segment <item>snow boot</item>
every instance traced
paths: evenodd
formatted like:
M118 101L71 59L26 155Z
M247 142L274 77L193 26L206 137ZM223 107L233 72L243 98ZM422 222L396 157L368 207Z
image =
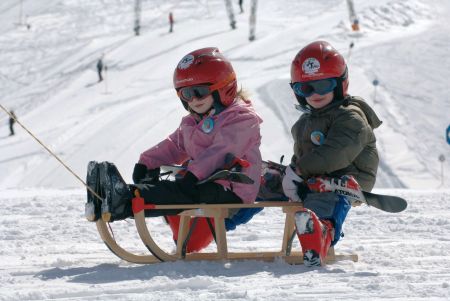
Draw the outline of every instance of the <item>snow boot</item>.
M325 264L328 251L330 247L333 235L333 226L331 222L327 220L319 220L319 219L314 212L308 209L304 209L301 211L297 212L295 217L297 234L302 248L304 263L306 267L320 266Z
M94 191L99 196L99 164L95 161L89 161L87 169L86 184L91 190L87 189L87 201L85 204L85 216L87 220L92 222L96 221L100 218L101 214L101 200L91 192Z
M133 216L132 209L132 204L131 202L133 195L129 187L122 178L115 165L109 162L103 162L99 164L100 187L103 193L104 199L102 203L101 210L102 220L106 222L112 222L118 220L122 220L127 218Z

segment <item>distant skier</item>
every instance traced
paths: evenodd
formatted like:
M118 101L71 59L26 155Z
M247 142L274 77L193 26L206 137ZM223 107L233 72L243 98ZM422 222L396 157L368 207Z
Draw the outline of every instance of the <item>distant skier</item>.
M174 132L158 144L142 153L133 171L133 185L125 184L114 165L107 162L99 163L91 162L87 178L88 185L94 189L99 186L106 194L108 203L101 206L102 216L106 214L111 216L111 221L124 219L132 216L131 200L139 194L147 204L186 204L209 203L253 203L256 199L259 187L261 171L260 134L260 125L262 121L253 109L253 105L242 90L238 91L236 76L230 61L221 54L217 48L204 48L193 51L182 58L174 71L173 83L184 109L188 112ZM207 178L217 170L224 168L228 152L243 158L251 164L241 171L255 181L253 184L232 183L226 180L196 184L199 180ZM175 181L159 180L160 166L171 164L180 164L187 161L185 175ZM214 239L206 223L202 235L192 234L202 242L194 248L198 250ZM146 214L153 216L175 214L166 210L149 210ZM88 205L95 202L94 197L88 198ZM95 178L97 168L100 179Z
M104 69L104 66L103 61L104 55L102 55L97 62L96 69L97 67L98 77L98 82L104 81L103 80L103 78L102 73Z
M244 13L243 6L243 0L239 0L240 13L242 13L240 14Z
M173 31L174 20L172 12L169 12L169 23L170 27L169 29L169 33L172 33Z
M306 46L296 55L291 65L291 86L299 104L298 109L304 112L293 126L291 130L294 141L294 154L282 182L284 194L294 201L302 201L305 209L296 214L296 226L304 257L304 264L310 266L323 264L330 245L336 244L341 235L343 222L350 208L349 199L331 192L325 193L310 193L314 192L322 192L327 181L340 181L339 184L357 189L360 183L363 190L370 191L374 185L379 161L373 129L378 127L381 123L376 114L362 98L348 95L347 91L349 83L347 66L342 55L327 42L317 41Z
M9 117L9 123L10 135L8 136L12 136L15 135L14 129L14 125L15 121L17 118L13 110L11 110L10 113L12 116Z

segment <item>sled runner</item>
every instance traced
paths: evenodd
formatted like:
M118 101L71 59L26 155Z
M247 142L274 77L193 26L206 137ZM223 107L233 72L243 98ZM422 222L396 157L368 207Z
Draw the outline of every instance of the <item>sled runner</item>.
M146 247L152 255L139 255L131 253L119 246L113 238L105 222L100 219L95 223L102 239L112 253L124 260L140 264L150 264L168 261L169 262L180 260L190 261L201 260L215 261L220 260L230 261L235 260L252 260L273 261L279 258L290 264L301 264L303 260L303 253L291 251L292 242L295 237L295 214L302 206L298 203L279 201L281 202L260 202L253 204L226 204L214 205L206 204L172 205L145 205L142 198L134 198L133 203L134 220L140 237ZM225 220L229 215L229 210L237 208L260 208L279 207L286 216L284 231L282 235L282 242L280 250L269 252L228 252L228 246L225 227ZM179 228L176 252L172 255L161 249L153 239L145 222L144 210L151 210L153 209L187 209L179 214L181 218ZM186 253L186 243L189 238L190 226L190 220L198 217L205 217L213 219L213 228L217 251L208 253ZM330 263L341 260L359 261L357 254L336 255L331 247L326 260Z

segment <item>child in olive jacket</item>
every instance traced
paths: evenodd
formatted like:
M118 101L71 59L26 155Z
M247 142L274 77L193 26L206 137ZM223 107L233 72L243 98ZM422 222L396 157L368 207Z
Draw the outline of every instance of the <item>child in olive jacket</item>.
M302 247L305 264L310 266L323 264L330 245L335 244L341 235L342 224L350 207L349 199L332 193L310 193L304 181L316 177L326 177L339 178L343 181L356 181L364 191L370 191L374 186L379 161L373 129L378 127L381 123L375 113L362 98L348 95L347 91L349 82L347 66L342 55L327 42L317 41L306 46L295 57L291 66L291 86L299 103L297 108L304 112L291 129L294 141L294 154L283 179L284 194L294 201L303 201L305 210L297 213L296 219L297 231Z

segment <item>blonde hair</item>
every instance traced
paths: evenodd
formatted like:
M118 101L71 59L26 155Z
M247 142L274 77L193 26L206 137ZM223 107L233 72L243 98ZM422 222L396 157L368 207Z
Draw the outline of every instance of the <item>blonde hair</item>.
M241 86L237 93L237 97L245 101L249 101L249 99L251 95L251 93L247 90L243 89L242 86Z

